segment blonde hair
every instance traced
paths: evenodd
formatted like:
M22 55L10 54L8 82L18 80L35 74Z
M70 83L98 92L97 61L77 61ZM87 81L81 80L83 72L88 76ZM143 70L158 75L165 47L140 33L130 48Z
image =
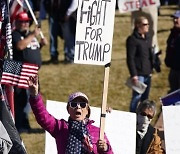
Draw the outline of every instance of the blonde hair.
M134 22L134 25L136 29L137 27L137 26L141 24L143 20L146 20L144 19L149 20L144 16L140 16L136 18Z

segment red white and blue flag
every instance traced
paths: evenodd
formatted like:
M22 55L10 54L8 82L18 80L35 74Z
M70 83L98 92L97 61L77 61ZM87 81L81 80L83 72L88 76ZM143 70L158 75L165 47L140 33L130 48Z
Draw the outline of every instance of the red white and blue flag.
M16 17L20 12L27 11L27 8L25 4L24 5L24 0L11 0L9 5L10 11L10 20L13 28L14 26Z
M1 84L9 85L14 86L18 86L20 88L26 88L30 87L28 85L27 79L28 80L30 76L34 76L37 75L38 71L38 66L34 64L27 63L23 63L18 61L8 60L7 59L4 63L2 76L1 80Z

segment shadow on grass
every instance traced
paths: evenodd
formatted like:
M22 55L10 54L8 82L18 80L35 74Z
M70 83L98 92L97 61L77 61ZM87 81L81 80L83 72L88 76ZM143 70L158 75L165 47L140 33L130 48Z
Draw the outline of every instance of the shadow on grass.
M28 133L29 134L37 134L35 133L40 134L46 133L45 132L45 130L41 128L31 128Z
M169 31L169 29L161 29L160 31L159 29L157 33L161 33Z
M42 65L51 65L52 63L52 65L65 64L73 64L73 62L63 60L61 61L57 60L59 61L53 61L53 62L50 60L46 60L48 61L42 61Z

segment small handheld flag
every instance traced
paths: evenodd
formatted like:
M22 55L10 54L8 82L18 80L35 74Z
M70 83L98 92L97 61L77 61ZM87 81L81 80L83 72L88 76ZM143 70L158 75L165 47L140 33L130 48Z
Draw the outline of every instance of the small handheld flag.
M33 76L37 75L38 71L38 66L34 64L27 63L23 63L18 61L10 60L6 60L4 63L2 76L1 80L1 84L11 85L14 86L18 86L20 88L27 88L29 87L27 81L27 79L30 77L28 76Z

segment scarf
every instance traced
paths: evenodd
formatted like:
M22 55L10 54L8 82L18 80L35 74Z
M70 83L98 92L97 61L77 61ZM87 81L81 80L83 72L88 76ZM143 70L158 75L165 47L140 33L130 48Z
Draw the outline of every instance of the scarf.
M92 153L93 149L93 147L88 130L87 130L86 126L87 122L85 125L83 121L77 121L69 119L68 121L69 127L69 132L68 143L66 149L66 154L88 154Z
M139 114L137 116L137 131L140 136L141 139L144 137L148 129L148 127L152 119L148 119L148 117L147 116L143 116Z

